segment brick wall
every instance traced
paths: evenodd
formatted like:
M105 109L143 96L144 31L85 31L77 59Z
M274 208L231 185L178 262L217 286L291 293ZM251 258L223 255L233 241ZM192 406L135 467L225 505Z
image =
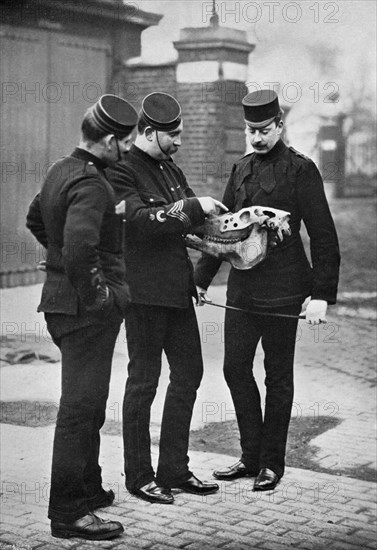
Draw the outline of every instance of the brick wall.
M140 109L142 100L145 96L153 92L160 91L170 94L177 98L176 66L174 62L158 66L150 65L146 65L130 66L123 69L118 75L116 81L113 86L114 91L132 103L136 109Z
M241 157L245 151L244 125L241 105L241 99L248 92L242 83L227 81L212 83L177 83L175 62L158 66L148 65L130 66L120 71L113 89L139 109L143 98L151 92L162 91L170 94L177 98L182 107L184 130L181 149L174 157L176 162L183 170L190 184L197 194L210 194L217 198L221 197L233 163L236 159Z
M184 117L184 138L181 150L175 157L198 194L211 194L217 198L221 198L233 164L235 160L243 155L245 151L245 140L243 115L240 103L246 92L246 88L242 83L225 81L227 82L192 84L178 84L178 98L181 103Z

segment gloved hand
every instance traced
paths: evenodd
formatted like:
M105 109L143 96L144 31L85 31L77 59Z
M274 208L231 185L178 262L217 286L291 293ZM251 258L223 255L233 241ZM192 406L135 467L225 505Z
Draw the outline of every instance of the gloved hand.
M208 296L206 292L208 292L206 290L200 287L196 287L198 296L198 299L196 305L199 306L204 306L205 304L206 303L202 300L205 300L209 302L213 302L212 301Z
M88 300L84 299L87 311L92 312L102 312L106 314L110 311L113 306L114 302L113 294L108 287L102 271L98 266L94 266L90 272L92 276L90 281L92 289L95 288L94 292L89 293L92 300L93 293L95 296L94 301L91 301L88 305ZM79 292L80 295L80 289Z
M268 246L269 248L273 248L277 247L280 242L280 241L279 237L277 233L270 231L272 232L268 232Z
M306 322L309 324L316 325L322 323L326 323L327 302L325 300L311 299L309 302L305 312L306 316Z
M108 313L113 306L114 302L113 295L109 288L105 285L97 285L97 296L95 300L92 304L86 306L86 310L90 312L95 312L93 313L99 312Z
M291 230L288 225L285 228L281 229L269 229L268 232L268 247L270 248L274 248L278 246L285 238L286 236L290 236L291 234Z

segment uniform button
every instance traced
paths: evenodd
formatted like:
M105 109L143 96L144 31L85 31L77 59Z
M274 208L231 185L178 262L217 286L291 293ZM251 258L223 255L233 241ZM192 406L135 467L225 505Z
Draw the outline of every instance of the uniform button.
M150 202L154 202L154 199L152 198L149 199Z
M90 162L89 160L88 165L93 166L93 162L91 160Z
M175 191L175 188L173 187L171 187L171 191Z

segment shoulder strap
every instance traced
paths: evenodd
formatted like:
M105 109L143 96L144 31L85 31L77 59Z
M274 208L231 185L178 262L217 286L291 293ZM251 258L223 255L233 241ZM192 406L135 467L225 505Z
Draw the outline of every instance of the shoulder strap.
M289 150L293 152L295 155L300 157L306 160L311 160L311 159L302 153L298 151L291 146L288 146Z

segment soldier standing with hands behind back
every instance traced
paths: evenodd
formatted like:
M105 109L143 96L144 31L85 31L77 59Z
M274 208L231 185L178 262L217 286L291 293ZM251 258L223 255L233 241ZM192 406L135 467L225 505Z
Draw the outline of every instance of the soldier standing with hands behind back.
M286 442L293 398L293 364L298 316L305 298L311 296L306 312L307 323L314 324L325 322L327 306L336 302L340 258L337 236L324 191L322 179L314 163L308 158L284 144L281 138L283 124L277 94L267 89L248 94L242 101L247 134L254 151L235 163L222 200L232 213L243 208L256 205L290 211L291 235L270 251L265 260L251 270L242 271L231 268L227 289L227 305L256 312L252 314L230 309L226 311L224 374L232 396L241 437L242 458L232 466L214 472L214 477L221 480L230 480L245 476L256 476L254 491L273 490L284 473ZM206 291L222 262L204 254L195 269L195 279L200 297L206 297ZM259 340L264 350L266 397L264 418L262 414L259 391L253 375L253 360ZM302 220L310 237L312 268L307 260L299 232Z
M117 521L105 521L93 514L94 509L111 505L114 499L114 493L103 489L99 462L100 430L104 422L114 346L129 298L125 277L124 258L122 248L122 217L116 214L114 192L107 179L104 171L107 166L116 164L130 147L133 130L137 122L137 114L134 108L125 101L115 96L105 95L86 112L82 124L82 138L77 148L68 156L56 162L50 169L40 192L31 203L27 218L27 226L47 250L46 270L47 276L38 310L44 312L49 332L62 353L62 392L56 426L53 451L50 498L48 516L51 520L51 532L54 537L65 538L77 537L90 540L101 540L113 538L123 532L123 526Z

